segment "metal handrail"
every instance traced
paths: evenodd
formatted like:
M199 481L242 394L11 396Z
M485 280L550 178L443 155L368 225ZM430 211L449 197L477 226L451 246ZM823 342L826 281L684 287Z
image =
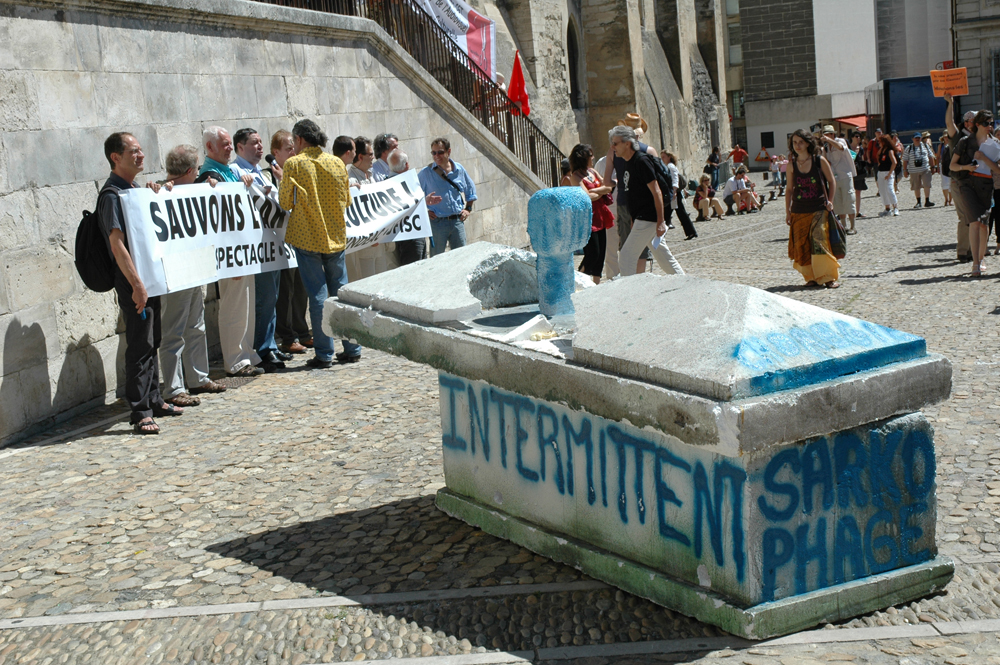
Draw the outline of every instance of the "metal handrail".
M269 4L365 18L375 21L436 80L447 90L536 175L551 186L558 186L561 175L560 162L564 156L555 144L526 116L513 114L516 105L509 97L449 36L422 7L412 0L255 0Z

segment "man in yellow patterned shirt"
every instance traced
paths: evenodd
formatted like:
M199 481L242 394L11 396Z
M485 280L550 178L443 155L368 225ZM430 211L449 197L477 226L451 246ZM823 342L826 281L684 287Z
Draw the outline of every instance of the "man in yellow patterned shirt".
M291 211L285 237L286 242L295 248L299 272L309 296L309 309L313 332L315 356L306 363L313 368L327 368L333 365L334 350L333 340L322 331L323 302L329 297L335 297L340 287L348 283L344 252L346 245L346 230L344 213L351 200L346 167L340 159L322 150L329 139L312 120L301 120L295 124L292 131L295 154L285 162L279 193L279 204L283 209ZM356 363L361 358L361 347L346 338L343 342L344 351L335 356L342 363Z

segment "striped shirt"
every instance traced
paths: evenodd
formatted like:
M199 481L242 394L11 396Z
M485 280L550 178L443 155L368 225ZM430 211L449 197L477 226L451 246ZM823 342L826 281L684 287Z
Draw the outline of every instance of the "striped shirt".
M906 165L908 172L920 174L930 170L933 156L932 150L922 142L917 146L909 145L904 149L902 158ZM920 160L920 166L916 165L918 160Z

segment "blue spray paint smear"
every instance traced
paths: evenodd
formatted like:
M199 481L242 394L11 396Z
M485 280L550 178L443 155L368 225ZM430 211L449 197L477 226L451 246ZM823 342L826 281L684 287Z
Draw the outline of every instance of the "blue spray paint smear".
M807 327L796 327L783 332L777 331L756 337L745 338L734 349L732 357L745 367L760 373L749 378L748 384L738 388L734 397L741 398L760 395L812 385L888 365L926 356L926 341L920 337L864 321L849 322L844 320L837 320L832 323L817 323Z

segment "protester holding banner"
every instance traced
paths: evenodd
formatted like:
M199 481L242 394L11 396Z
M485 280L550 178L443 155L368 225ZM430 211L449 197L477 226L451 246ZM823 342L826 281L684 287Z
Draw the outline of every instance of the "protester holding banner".
M397 262L402 266L418 261L424 258L426 254L426 242L424 238L415 238L417 239L399 241L395 243ZM404 173L409 170L408 156L399 149L394 149L388 155L387 162L393 175ZM435 196L436 202L440 202L441 198Z
M276 314L276 307L280 278L280 271L259 272L254 278L254 348L261 360L261 367L266 373L286 368L284 362L292 357L279 351L275 340ZM249 176L254 184L265 197L272 199L277 206L277 191L271 183L267 182L259 165L264 153L263 142L258 132L251 128L242 128L236 132L234 140L237 156L235 162L229 166L238 177Z
M349 186L356 187L373 182L372 173L372 168L375 158L371 140L363 136L358 136L353 139L354 147L354 152L353 161L348 167Z
M199 393L220 393L226 391L226 386L209 378L209 362L204 313L205 290L203 285L161 295L161 342L159 348L159 360L164 386L162 393L166 402L182 407L200 405ZM165 162L168 177L167 187L171 189L194 183L198 167L198 150L194 145L180 145L173 148L167 155Z
M305 353L306 349L312 346L312 338L306 318L308 303L308 296L297 268L288 268L281 271L278 296L276 304L276 321L275 334L279 341L278 348L284 353L294 354ZM280 185L283 164L295 153L291 133L286 130L279 130L271 136L270 152L273 157L272 165L263 171L270 175L276 188Z
M451 160L451 144L447 138L441 137L433 140L431 144L433 162L419 172L419 182L424 192L435 192L444 199L439 203L428 206L433 237L431 253L432 257L444 252L447 244L456 249L466 245L466 236L464 223L473 209L473 203L477 198L475 186L465 169L457 162Z
M381 133L376 136L372 146L376 160L371 167L372 179L375 182L380 182L393 176L394 175L387 160L390 153L398 148L398 137L390 133Z
M159 427L152 416L180 415L184 410L164 402L160 393L156 351L160 342L160 302L158 297L148 297L145 287L137 272L128 248L128 240L119 194L136 186L134 180L144 167L144 155L137 139L129 133L118 132L110 135L105 142L105 155L112 170L99 195L97 209L101 227L108 240L108 250L114 260L115 288L125 324L125 397L131 409L130 421L136 434L151 435L159 433Z
M321 150L327 144L328 138L312 120L304 119L296 123L292 131L296 154L286 162L279 192L279 203L283 209L291 211L286 233L285 240L296 249L299 269L309 295L309 307L313 330L315 356L307 362L313 368L329 368L332 364L334 353L333 340L325 334L322 327L323 308L326 298L336 296L340 287L347 284L345 256L346 240L345 209L352 202L346 167L340 159ZM344 351L335 357L342 363L358 362L361 356L361 347L345 339L343 343Z
M227 374L231 376L254 376L263 374L265 370L257 366L262 362L252 345L255 325L254 312L255 291L254 279L238 277L219 279L219 327L220 341ZM244 182L248 187L253 179L247 175L240 177L229 167L228 162L233 150L233 142L228 132L219 126L210 126L203 131L203 141L207 156L196 180L200 182L209 178L227 182Z

